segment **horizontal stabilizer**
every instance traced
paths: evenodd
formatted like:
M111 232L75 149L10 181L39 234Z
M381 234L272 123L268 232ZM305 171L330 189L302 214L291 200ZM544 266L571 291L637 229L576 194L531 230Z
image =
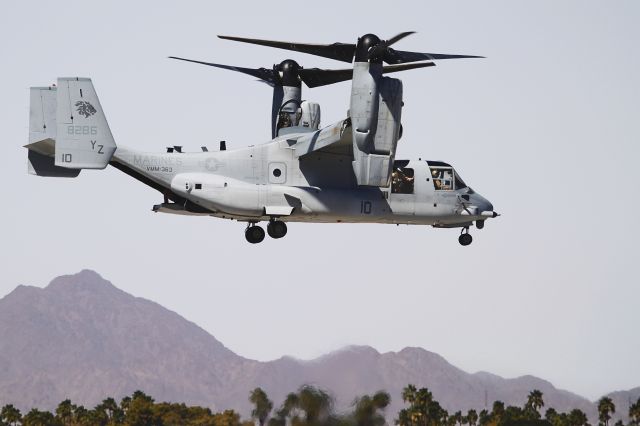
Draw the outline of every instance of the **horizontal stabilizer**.
M81 170L79 169L72 169L59 167L54 164L54 157L42 154L30 149L28 152L28 170L29 174L47 177L64 177L73 178L78 176Z

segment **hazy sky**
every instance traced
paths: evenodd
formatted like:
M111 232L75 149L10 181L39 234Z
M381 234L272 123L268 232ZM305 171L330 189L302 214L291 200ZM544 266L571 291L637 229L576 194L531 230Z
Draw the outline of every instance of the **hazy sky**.
M534 373L558 386L594 398L608 391L640 386L640 326L637 227L640 138L640 2L632 1L362 2L255 2L9 1L0 15L0 74L3 87L0 109L5 154L0 173L4 186L0 222L2 273L0 297L19 284L46 285L53 277L90 267L129 293L156 301L200 325L241 356L268 361L285 354L307 359L348 344L370 344L382 352L416 345L438 353L466 371L485 370L508 377ZM242 223L151 213L152 205L161 201L160 194L114 169L82 172L78 179L45 179L26 174L29 87L52 84L58 76L91 76L118 144L153 152L178 143L190 151L225 138L230 149L268 141L271 89L247 76L167 59L171 55L243 66L266 67L290 57L307 67L342 67L346 64L321 58L216 39L221 34L321 43L354 42L359 35L372 31L385 38L409 29L418 32L397 44L398 49L487 56L484 60L440 61L437 67L403 73L405 107L403 113L404 136L399 145L398 158L426 158L451 162L470 186L492 201L502 216L473 232L474 244L465 248L457 244L458 231L406 226L291 224L286 238L253 246L245 242ZM303 98L321 102L324 125L344 118L348 107L349 82L325 88L303 89Z

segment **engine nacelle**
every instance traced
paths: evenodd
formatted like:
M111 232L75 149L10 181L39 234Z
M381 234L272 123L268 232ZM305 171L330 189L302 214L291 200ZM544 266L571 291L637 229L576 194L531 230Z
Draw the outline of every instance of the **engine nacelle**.
M389 184L390 175L398 140L400 136L402 101L402 82L397 79L382 77L382 64L363 62L355 62L354 67L350 109L350 116L352 124L354 161L353 166L357 181L359 185L384 187Z

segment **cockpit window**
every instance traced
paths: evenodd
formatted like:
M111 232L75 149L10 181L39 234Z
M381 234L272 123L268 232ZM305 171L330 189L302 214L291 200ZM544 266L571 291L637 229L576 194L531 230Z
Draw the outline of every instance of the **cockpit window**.
M436 190L454 190L454 178L453 169L450 167L431 167L431 174L433 183Z
M455 189L462 189L467 187L467 186L457 172L454 171L455 187Z
M391 191L392 193L407 194L414 194L414 169L405 167L394 167L392 174L392 184Z
M448 165L444 166L433 166L430 161L430 171L435 190L448 190L461 189L466 187L466 185L462 179L457 174L452 167Z

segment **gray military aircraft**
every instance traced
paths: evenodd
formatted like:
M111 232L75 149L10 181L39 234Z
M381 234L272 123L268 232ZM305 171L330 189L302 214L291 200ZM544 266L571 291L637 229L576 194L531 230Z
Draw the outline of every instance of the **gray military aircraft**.
M219 38L301 52L352 63L352 68L339 70L305 69L292 60L286 60L272 68L244 68L174 57L172 58L240 72L256 77L273 87L270 142L228 151L223 140L218 151L184 152L181 146L174 146L161 153L150 153L117 147L91 80L87 78L58 78L56 86L31 88L28 157L29 174L51 177L77 177L82 169L103 169L109 164L162 193L165 200L152 208L154 212L212 216L246 223L245 238L253 244L263 241L265 233L259 222L267 222L267 233L276 240L287 234L287 222L371 223L430 225L437 228L461 228L459 243L465 246L473 242L468 227L484 228L485 219L498 217L490 202L468 187L450 164L440 161L396 160L396 147L401 136L402 82L382 74L435 65L433 60L478 57L401 51L389 47L411 33L405 32L385 41L372 34L361 36L356 43L308 44L219 36ZM349 111L346 118L320 129L320 105L302 100L301 83L316 87L352 79Z

